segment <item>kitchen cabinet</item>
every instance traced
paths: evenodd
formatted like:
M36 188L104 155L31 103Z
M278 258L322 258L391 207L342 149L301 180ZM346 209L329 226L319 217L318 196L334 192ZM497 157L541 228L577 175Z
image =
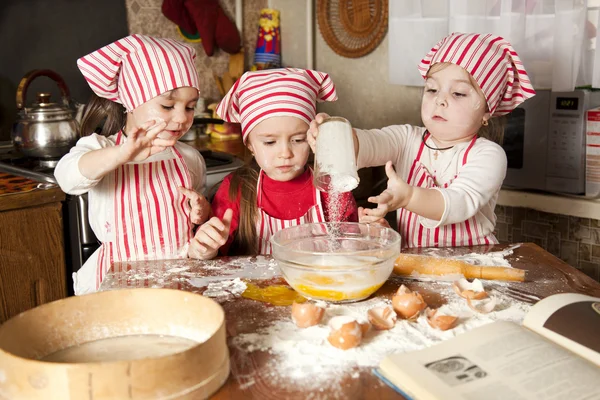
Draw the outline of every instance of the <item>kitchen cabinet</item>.
M62 214L62 202L66 197L59 188L41 189L29 189L25 191L5 184L7 180L14 180L13 176L6 174L0 174L0 323L19 313L42 304L63 298L67 296L65 259ZM36 183L19 177L20 182L29 181L34 188Z

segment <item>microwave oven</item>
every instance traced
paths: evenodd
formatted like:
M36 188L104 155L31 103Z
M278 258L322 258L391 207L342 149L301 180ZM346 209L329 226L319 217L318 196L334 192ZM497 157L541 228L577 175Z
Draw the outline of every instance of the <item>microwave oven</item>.
M503 147L506 153L508 162L507 173L503 186L507 188L530 189L579 195L585 195L586 125L586 111L600 105L600 92L587 90L577 90L569 92L553 92L549 90L536 90L536 95L523 103L508 115L504 129Z

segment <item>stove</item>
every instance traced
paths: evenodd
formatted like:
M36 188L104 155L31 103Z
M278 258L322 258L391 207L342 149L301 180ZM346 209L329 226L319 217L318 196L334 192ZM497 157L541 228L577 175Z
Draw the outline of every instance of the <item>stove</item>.
M87 194L78 196L68 195L63 204L63 222L66 263L66 272L69 294L73 295L72 273L78 271L86 260L90 257L100 244L89 224ZM0 142L0 171L28 178L43 183L40 188L49 188L58 186L53 174L54 168L58 160L41 160L25 157L14 149L11 142ZM231 172L243 165L241 160L227 153L202 149L200 152L206 162L207 170L206 189L203 194L210 199L216 190L218 184Z
M53 172L55 166L58 160L39 160L26 157L16 151L10 142L0 142L0 171L28 178L39 182L56 184Z

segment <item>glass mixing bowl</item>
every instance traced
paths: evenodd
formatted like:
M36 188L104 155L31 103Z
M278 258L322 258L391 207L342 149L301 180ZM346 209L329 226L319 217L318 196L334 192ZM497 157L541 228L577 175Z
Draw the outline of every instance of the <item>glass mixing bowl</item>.
M271 237L272 255L277 262L287 283L303 296L312 299L340 303L357 301L367 298L383 285L392 272L395 259L400 255L400 235L393 229L374 224L352 223L310 223L286 228L277 232Z

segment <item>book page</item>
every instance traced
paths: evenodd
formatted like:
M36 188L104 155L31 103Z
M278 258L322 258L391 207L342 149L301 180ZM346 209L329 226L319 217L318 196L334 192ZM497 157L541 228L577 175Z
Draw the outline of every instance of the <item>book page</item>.
M380 372L410 397L416 399L461 399L474 400L478 399L495 400L505 399L518 400L524 399L577 400L600 398L600 370L592 364L529 330L512 322L498 321L478 328L431 347L417 351L392 355L383 360L380 366Z
M530 309L523 322L524 326L583 357L600 367L600 298L574 293L564 293L550 296L540 301Z

